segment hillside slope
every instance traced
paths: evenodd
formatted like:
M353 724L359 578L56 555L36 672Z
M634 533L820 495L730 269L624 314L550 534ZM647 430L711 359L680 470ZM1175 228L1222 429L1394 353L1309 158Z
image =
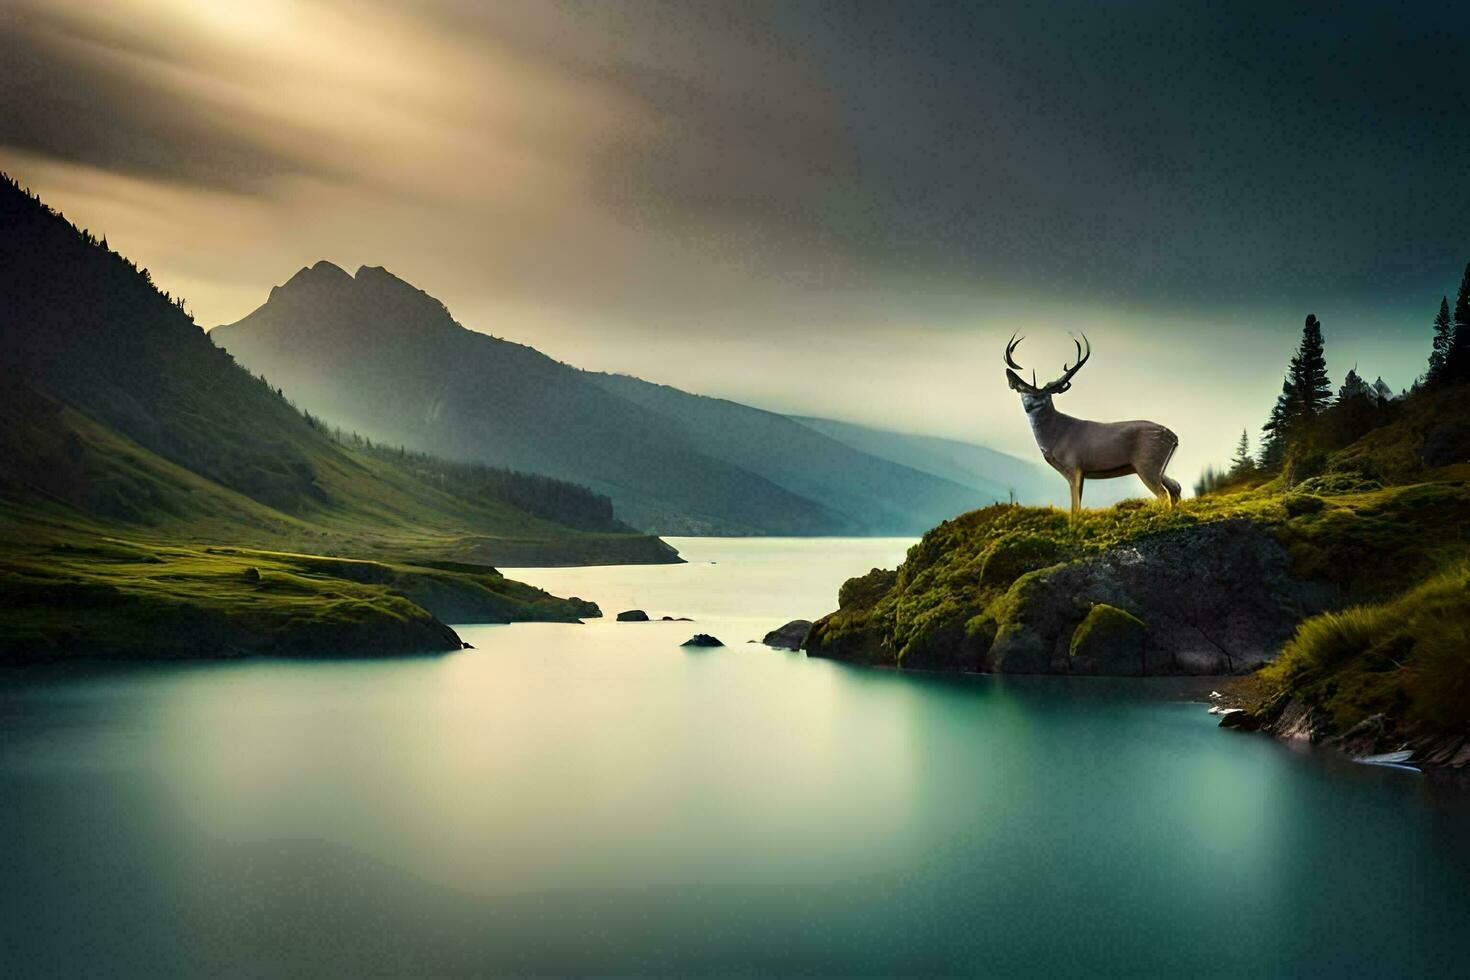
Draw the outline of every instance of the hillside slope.
M282 533L362 545L376 538L397 547L418 538L460 540L457 557L489 557L500 539L508 543L501 561L540 550L551 564L574 561L589 548L582 539L601 542L615 560L666 560L667 548L615 521L607 502L578 487L559 487L580 502L575 512L509 500L505 493L483 492L492 481L471 479L425 481L404 461L339 442L209 341L179 304L157 290L146 273L72 226L7 180L0 184L0 353L11 372L0 398L0 492L18 504L61 505L93 517L172 529L237 527L264 542Z
M0 360L9 370L0 401L0 651L26 657L109 650L110 638L139 634L129 597L142 580L154 581L144 621L187 638L207 595L230 595L237 584L215 545L391 559L405 583L429 575L425 567L451 558L474 562L677 561L670 547L614 521L608 502L583 488L539 483L536 478L445 464L342 444L209 342L179 304L153 287L149 276L6 179L0 182ZM402 601L406 592L363 583L320 561L283 590L258 597L243 619L224 614L237 628L199 634L198 655L230 649L296 649L297 630L366 650L457 645L429 606L452 613L442 590L424 592L428 606ZM595 607L561 601L499 578L491 567L480 565L433 572L434 579L458 578L472 591L493 578L504 602L479 605L495 621L595 614ZM149 555L176 548L192 556L157 575L117 575L109 557L85 557L106 541ZM262 647L251 642L262 630L276 638ZM530 492L546 502L516 506Z

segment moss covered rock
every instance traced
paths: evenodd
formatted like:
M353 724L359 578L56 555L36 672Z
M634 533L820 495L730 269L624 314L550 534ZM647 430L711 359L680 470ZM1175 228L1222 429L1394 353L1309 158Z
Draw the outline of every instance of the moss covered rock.
M1464 553L1460 528L1470 522L1470 483L1457 479L1385 487L1335 471L1311 484L1312 491L1283 494L1280 480L1232 494L1186 501L1174 509L1136 503L1083 513L1074 523L1058 510L998 505L960 516L928 532L896 571L872 571L842 587L839 610L815 623L807 643L808 653L867 664L944 669L1017 672L1114 671L1100 659L1072 657L1072 636L1097 602L1128 611L1147 623L1144 673L1241 673L1273 659L1300 620L1334 606L1386 599Z
M1102 602L1095 603L1072 634L1068 652L1073 673L1121 675L1146 674L1147 670L1146 650L1147 626L1142 620L1125 610Z

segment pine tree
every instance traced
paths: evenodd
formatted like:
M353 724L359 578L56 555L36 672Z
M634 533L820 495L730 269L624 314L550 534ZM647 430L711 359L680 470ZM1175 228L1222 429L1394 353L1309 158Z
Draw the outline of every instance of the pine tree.
M1315 316L1309 314L1305 321L1301 343L1289 366L1289 376L1295 397L1291 410L1293 421L1310 421L1326 407L1330 400L1332 391L1327 374L1321 325Z
M1290 406L1297 400L1289 374L1283 381L1282 391L1272 409L1267 422L1261 427L1264 434L1261 445L1260 468L1268 470L1276 470L1284 461L1286 452L1288 431L1291 420Z
M1255 469L1255 464L1251 449L1247 430L1243 429L1232 462L1232 467L1230 472L1231 476L1241 476L1249 473Z
M1389 387L1379 375L1372 387L1374 392L1381 404L1393 401L1395 396L1390 386Z
M1282 391L1263 429L1266 434L1262 448L1261 465L1262 469L1277 469L1284 460L1290 443L1308 432L1320 413L1330 401L1332 390L1327 374L1321 325L1314 315L1308 315L1305 322L1301 342L1290 360Z
M1451 383L1462 383L1470 379L1470 264L1468 262L1460 285L1454 310L1454 327L1453 338L1445 359L1444 378Z
M1454 329L1447 298L1442 296L1440 308L1434 320L1434 333L1431 352L1428 361L1427 382L1432 383L1442 380L1447 357L1454 340Z

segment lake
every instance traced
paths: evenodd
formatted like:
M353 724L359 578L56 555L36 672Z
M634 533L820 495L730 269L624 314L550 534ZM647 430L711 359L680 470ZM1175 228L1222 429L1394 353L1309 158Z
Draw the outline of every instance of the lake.
M6 975L595 973L734 973L1462 975L1470 952L1470 792L1414 773L1356 765L1287 748L1264 737L1221 731L1178 680L959 677L857 669L746 643L788 620L830 611L843 578L899 561L908 542L895 540L672 539L690 565L518 570L512 576L602 604L602 622L460 627L474 649L442 656L378 660L121 665L9 672L0 681L0 969ZM696 622L614 623L617 611L635 607ZM681 648L696 630L722 638L725 649Z

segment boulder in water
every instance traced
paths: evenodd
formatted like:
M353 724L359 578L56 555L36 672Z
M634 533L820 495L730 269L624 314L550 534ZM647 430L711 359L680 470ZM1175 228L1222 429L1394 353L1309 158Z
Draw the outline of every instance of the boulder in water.
M680 646L707 647L721 647L725 645L717 638L711 635L701 633L695 635L685 642Z
M617 614L616 620L619 622L645 622L649 621L649 616L644 610L637 609L623 611Z
M799 619L791 621L780 627L767 633L761 642L768 646L788 650L799 650L812 626L812 621Z

